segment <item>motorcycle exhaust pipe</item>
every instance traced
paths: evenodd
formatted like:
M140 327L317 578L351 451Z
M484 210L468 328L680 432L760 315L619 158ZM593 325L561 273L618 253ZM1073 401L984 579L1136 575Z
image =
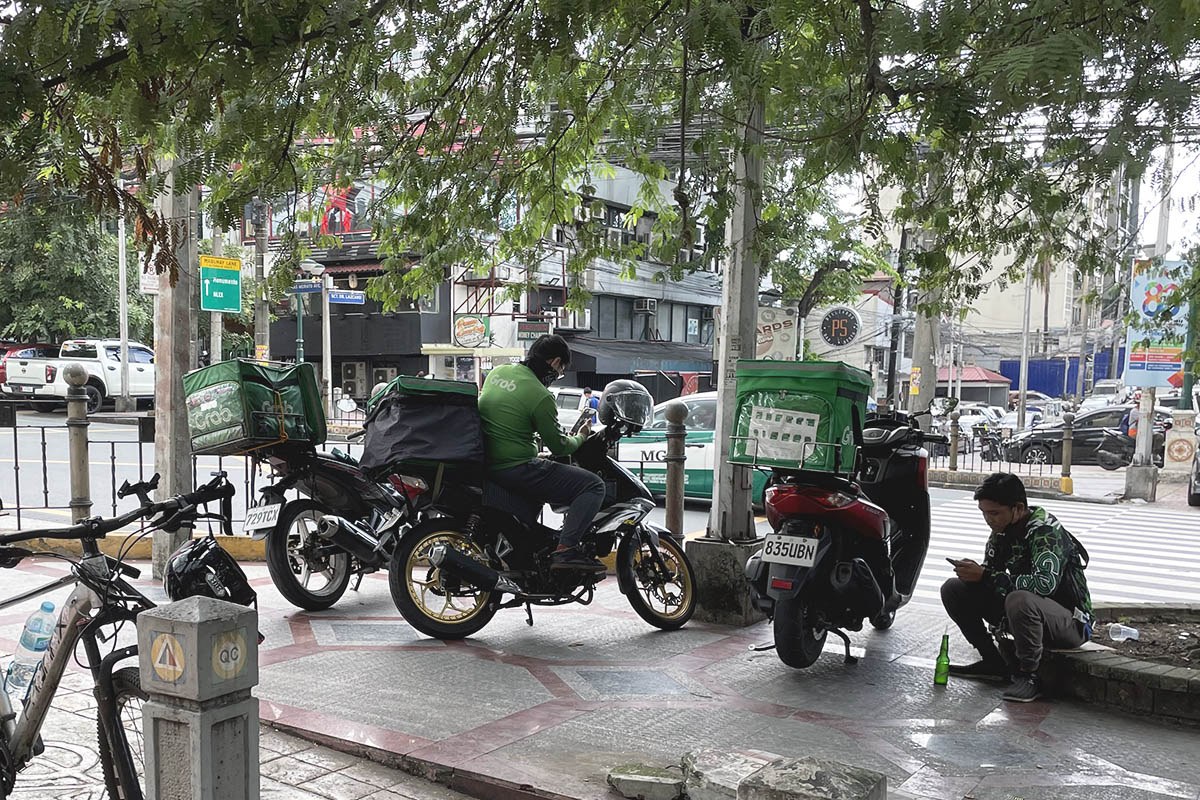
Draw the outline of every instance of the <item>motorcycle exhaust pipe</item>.
M516 595L522 594L521 588L509 579L490 567L464 554L452 546L443 542L435 545L429 550L429 560L441 570L481 590L506 592Z
M383 553L377 549L379 541L368 528L339 516L327 515L317 521L317 536L341 548L352 555L365 565L372 566L383 566Z

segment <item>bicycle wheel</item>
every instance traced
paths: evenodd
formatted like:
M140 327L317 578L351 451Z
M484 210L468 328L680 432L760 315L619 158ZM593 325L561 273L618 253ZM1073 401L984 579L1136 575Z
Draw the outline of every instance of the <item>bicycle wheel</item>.
M145 768L142 723L142 705L148 695L140 688L139 671L137 667L126 667L113 672L114 703L117 720L117 742L109 742L102 722L98 722L98 752L103 771L106 789L110 800L142 800L145 795ZM115 766L116 760L125 758L127 754L137 773L137 787L122 787Z

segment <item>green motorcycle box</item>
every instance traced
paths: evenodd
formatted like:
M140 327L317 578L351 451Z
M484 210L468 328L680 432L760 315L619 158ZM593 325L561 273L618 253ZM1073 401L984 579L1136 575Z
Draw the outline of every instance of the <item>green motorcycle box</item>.
M183 378L190 438L193 454L227 456L247 454L265 448L286 444L317 446L326 440L326 425L314 367L311 363L294 364L262 363L248 359L236 359L216 363L188 373Z

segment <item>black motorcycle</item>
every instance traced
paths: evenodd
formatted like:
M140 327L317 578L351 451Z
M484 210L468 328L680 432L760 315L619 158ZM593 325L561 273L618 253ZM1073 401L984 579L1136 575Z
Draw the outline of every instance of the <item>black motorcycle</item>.
M402 533L390 559L389 582L393 600L406 621L421 633L440 639L460 639L482 630L499 609L525 607L529 625L533 624L532 607L591 603L597 582L605 576L585 571L551 569L551 554L556 548L558 531L484 503L484 488L479 481L461 480L442 467L423 477L431 489L414 497L414 510L422 520ZM650 492L639 479L608 455L622 436L639 432L650 420L653 402L644 388L629 380L630 387L606 387L606 395L623 390L639 396L629 407L637 410L607 422L603 430L592 433L571 457L561 459L593 472L605 481L606 495L602 506L582 540L580 551L598 559L615 551L618 585L637 614L650 624L666 631L680 628L691 618L696 605L696 580L681 541L645 519L656 504Z
M1096 449L1096 461L1105 470L1112 471L1129 466L1133 461L1136 448L1135 438L1117 429L1106 428L1103 432L1103 437ZM1152 455L1155 466L1163 468L1166 428L1156 424L1153 433Z
M256 539L266 539L266 561L273 583L288 601L305 610L321 610L333 606L347 590L351 577L356 577L356 591L364 575L387 567L401 527L410 521L411 499L428 488L420 479L392 474L379 482L368 477L353 458L335 449L329 455L310 448L275 448L261 458L272 466L278 480L261 490L262 501L248 512L244 527ZM288 501L286 494L294 488L304 497Z
M815 663L830 631L844 640L846 662L854 662L844 630L859 631L865 620L880 631L892 626L897 609L909 602L919 578L929 544L931 527L927 443L946 444L945 436L923 433L907 414L896 412L869 418L857 437L861 448L857 469L841 474L800 470L775 469L765 491L765 509L773 532L765 537L763 548L750 557L745 568L754 605L773 619L774 646L782 662L801 669Z

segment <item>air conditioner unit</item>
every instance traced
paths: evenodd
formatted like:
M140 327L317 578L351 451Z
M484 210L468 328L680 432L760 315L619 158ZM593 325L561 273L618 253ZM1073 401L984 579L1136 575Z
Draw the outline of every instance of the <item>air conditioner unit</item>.
M638 299L634 301L634 313L641 314L657 314L657 299Z
M500 265L495 269L496 279L503 281L512 281L513 269L510 265Z
M709 306L703 308L703 319L708 320L715 319L715 307Z
M341 386L343 395L358 398L364 397L371 387L366 385L367 377L367 364L363 361L348 361L341 364Z

